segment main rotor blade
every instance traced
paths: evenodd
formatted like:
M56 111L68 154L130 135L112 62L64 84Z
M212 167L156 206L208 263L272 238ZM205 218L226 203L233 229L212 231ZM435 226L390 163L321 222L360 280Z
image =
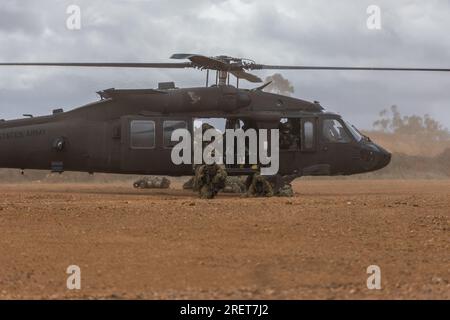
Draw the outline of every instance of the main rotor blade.
M8 63L0 63L0 66L46 66L69 67L94 67L117 68L188 68L193 66L191 62L181 63L94 63L55 63L51 62L45 63L31 63L13 62Z
M229 65L228 64L213 57L207 57L202 55L192 54L175 54L170 57L172 59L187 59L191 61L193 65L202 69L219 70L228 71L229 67Z
M320 66L291 66L271 65L267 65L255 64L254 66L250 65L247 69L260 70L354 70L359 71L357 70L365 71L363 70L372 71L412 71L435 72L450 72L450 68L403 68L381 67L342 67Z
M231 71L229 72L235 76L235 77L247 80L248 81L254 83L259 83L264 81L260 78L250 73L243 71Z
M201 56L203 55L195 54L178 53L174 54L171 54L173 55L169 58L172 59L189 59L190 57L197 56Z

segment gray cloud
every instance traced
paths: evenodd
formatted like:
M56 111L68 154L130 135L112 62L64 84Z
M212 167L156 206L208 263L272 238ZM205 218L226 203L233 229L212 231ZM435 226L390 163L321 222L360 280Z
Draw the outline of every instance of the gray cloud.
M266 64L345 65L442 67L449 67L450 47L450 3L445 0L418 1L402 0L396 1L376 0L382 11L382 31L371 31L366 28L366 7L376 2L365 0L324 1L320 0L253 1L249 0L211 1L114 0L108 1L67 0L51 1L12 0L0 3L0 61L163 61L174 52L196 52L208 55L224 54L249 57ZM285 71L282 75L289 79L295 87L295 96L311 100L318 100L362 127L369 127L380 110L396 103L404 113L432 114L450 128L450 74L443 74L305 71L301 72ZM1 68L0 73L0 118L13 118L25 113L44 114L57 107L69 108L95 100L95 91L110 87L155 87L158 81L176 80L178 86L204 85L204 73L198 71L134 70L106 70L42 68ZM77 31L66 30L66 7L71 4L79 4L82 10L82 29ZM258 73L263 78L272 73L266 72Z

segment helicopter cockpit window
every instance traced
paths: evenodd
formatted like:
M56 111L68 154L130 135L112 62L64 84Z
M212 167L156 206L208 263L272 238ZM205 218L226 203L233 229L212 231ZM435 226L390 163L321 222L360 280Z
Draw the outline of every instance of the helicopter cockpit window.
M349 143L351 140L344 127L342 123L335 119L325 119L323 122L323 136L324 140L328 142L339 143Z
M187 129L187 124L185 121L175 120L167 120L169 121L164 121L163 125L164 139L164 146L167 147L172 147L174 146L179 142L175 141L171 141L171 138L172 132L178 129Z
M137 149L150 149L155 147L155 122L147 120L133 120L130 124L130 129L131 147Z
M345 123L348 129L351 133L357 142L361 141L363 138L362 134L359 131L355 126L346 121L345 122Z

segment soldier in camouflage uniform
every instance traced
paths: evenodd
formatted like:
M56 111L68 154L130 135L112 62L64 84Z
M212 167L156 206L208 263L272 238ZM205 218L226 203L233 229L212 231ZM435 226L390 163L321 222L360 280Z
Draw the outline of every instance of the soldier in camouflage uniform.
M147 177L145 177L138 180L133 183L135 184L133 184L135 188L146 189L146 188L151 189L155 188L156 189L166 189L170 187L170 180L165 177L151 176Z
M241 177L231 176L227 176L224 189L221 191L224 193L228 193L241 194L246 193L246 188L245 181L243 181ZM194 183L195 177L191 177L190 179L183 184L183 189L188 190L192 190L195 188L193 187ZM199 190L195 190L193 191L197 191Z
M293 133L293 129L292 125L290 121L289 121L285 123L281 123L279 127L280 137L280 141L279 146L280 144L280 149L289 149L295 145L296 139L295 135Z
M294 192L290 183L286 183L288 184L283 185L278 191L276 195L280 197L292 197L294 196Z
M217 164L213 164L209 165L202 165L197 167L195 177L193 189L199 192L200 197L204 199L211 199L215 197L219 191L225 187L225 183L227 176L226 169L225 171L224 167Z
M248 188L247 195L253 197L272 197L274 194L272 185L270 183L265 177L258 174L256 174L252 176L254 177L249 177L249 181L251 181L251 182Z
M247 192L246 191L246 187L245 183L242 179L241 177L233 176L228 176L226 179L225 189L224 187L223 192L226 193L235 193L239 194Z
M202 165L194 165L194 170L195 174L194 178L186 182L183 186L185 189L192 187L193 190L199 192L201 198L207 199L211 199L215 197L219 191L220 191L225 187L225 183L227 176L226 169L222 166L217 164L213 164L209 165L204 164ZM204 135L207 130L211 129L216 130L213 126L207 123L203 123L201 127L202 134ZM202 146L203 151L205 147L211 142L203 141Z
M278 175L272 176L268 178L268 179L271 184L272 185L274 194L279 197L292 197L295 195L294 194L291 183L295 178L299 177L300 176L296 173L293 174L284 176Z

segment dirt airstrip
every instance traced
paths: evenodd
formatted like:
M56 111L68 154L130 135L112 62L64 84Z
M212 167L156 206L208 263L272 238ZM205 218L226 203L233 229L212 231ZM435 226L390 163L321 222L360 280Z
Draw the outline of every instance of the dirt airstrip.
M184 299L403 299L450 299L450 180L300 180L294 183L296 197L254 199L224 194L211 201L198 199L192 192L182 190L179 184L168 190L134 190L129 183L103 184L0 184L0 299L31 298ZM68 265L78 265L81 269L81 290L68 290L66 286ZM381 269L381 290L367 290L368 265L378 265Z

